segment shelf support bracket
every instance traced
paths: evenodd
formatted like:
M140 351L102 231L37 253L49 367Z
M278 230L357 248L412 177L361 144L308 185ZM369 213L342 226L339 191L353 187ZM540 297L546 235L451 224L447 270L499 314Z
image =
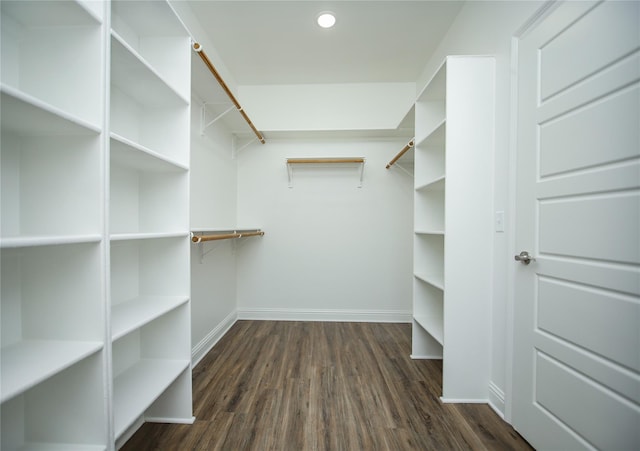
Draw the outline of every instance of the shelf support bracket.
M413 174L408 170L401 165L402 164L396 163L395 162L395 167L396 167L409 176L413 178L414 178L414 174Z
M235 108L233 105L217 116L212 120L206 124L206 103L203 103L201 110L201 122L200 133L202 137L206 129L217 121L223 117Z
M291 164L287 162L288 185L288 188L293 188L292 177L293 179L293 169Z
M192 40L192 48L200 57L211 73L228 96L229 100L233 103L240 114L257 137L262 144L266 143L264 137L257 129L239 103L233 94L203 50L200 44Z
M236 159L240 152L252 144L258 139L256 138L252 138L246 143L239 147L237 147L238 143L238 138L236 135L232 135L232 159Z
M200 260L200 264L203 264L205 256L213 251L220 245L219 243L215 244L205 251L204 248L204 243L198 243L199 254Z

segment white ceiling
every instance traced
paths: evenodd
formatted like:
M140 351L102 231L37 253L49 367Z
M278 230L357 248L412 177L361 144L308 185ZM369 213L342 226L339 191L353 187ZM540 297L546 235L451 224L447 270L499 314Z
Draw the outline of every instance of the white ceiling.
M285 1L254 1L236 0L232 1L188 0L192 9L206 30L213 45L238 84L246 85L319 83L348 83L415 82L464 2L455 0L443 1L422 0L406 1L372 1L358 0L319 1L311 0ZM334 12L338 21L332 29L322 29L315 22L318 13L328 10Z

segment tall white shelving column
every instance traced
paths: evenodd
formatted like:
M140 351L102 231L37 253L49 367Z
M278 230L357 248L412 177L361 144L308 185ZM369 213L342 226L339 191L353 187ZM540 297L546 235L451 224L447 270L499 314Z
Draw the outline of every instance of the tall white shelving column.
M2 1L1 102L2 149L1 160L1 349L0 385L2 449L56 449L111 450L117 448L143 421L192 422L190 321L189 228L190 37L166 1L112 1L63 0L47 2Z
M493 57L460 56L447 58L418 98L416 105L414 279L414 309L412 356L416 358L443 358L443 400L447 402L487 402L490 365L490 319L492 274L491 267L493 220L493 172L495 104L495 62Z
M190 77L190 38L166 1L111 1L110 110L110 272L113 378L113 411L116 446L120 445L145 421L193 423L191 393L189 201Z
M1 178L1 348L0 350L1 449L68 449L103 450L109 448L106 381L105 278L104 195L104 135L105 5L71 1L45 2L1 1L1 125L2 129Z

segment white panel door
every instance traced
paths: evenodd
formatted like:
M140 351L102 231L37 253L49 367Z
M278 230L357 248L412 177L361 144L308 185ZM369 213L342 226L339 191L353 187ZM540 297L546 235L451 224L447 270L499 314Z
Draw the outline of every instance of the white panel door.
M516 252L526 251L536 260L515 262L514 357L512 419L514 427L537 449L569 450L573 449L640 450L640 26L640 2L566 2L552 5L518 41L518 88Z

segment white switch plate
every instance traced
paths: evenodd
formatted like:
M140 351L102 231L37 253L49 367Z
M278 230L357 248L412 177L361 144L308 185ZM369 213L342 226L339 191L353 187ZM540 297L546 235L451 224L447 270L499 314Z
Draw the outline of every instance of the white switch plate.
M505 228L504 221L504 211L496 211L495 214L495 231L498 232L504 232Z

